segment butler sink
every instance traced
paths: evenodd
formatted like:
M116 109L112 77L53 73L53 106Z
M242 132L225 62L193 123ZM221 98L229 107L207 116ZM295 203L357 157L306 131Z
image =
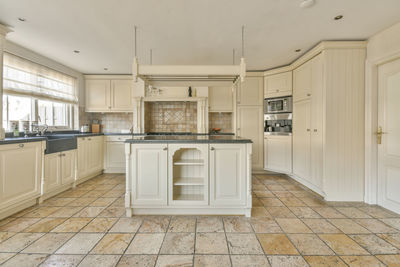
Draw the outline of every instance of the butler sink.
M72 150L77 148L77 140L75 136L74 135L62 134L55 134L53 135L46 135L45 137L47 138L45 154L49 154L68 150Z

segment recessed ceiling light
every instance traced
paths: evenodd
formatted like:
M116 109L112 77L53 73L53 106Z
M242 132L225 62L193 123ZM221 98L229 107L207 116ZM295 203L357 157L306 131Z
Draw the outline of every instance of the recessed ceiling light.
M307 8L313 6L315 4L315 0L304 0L300 3L300 7L303 8Z
M104 68L105 71L109 70L107 69L109 68Z
M296 49L295 52L301 52L301 49Z
M81 51L77 50L72 51L77 54L80 53L80 52Z
M343 17L343 15L339 15L335 17L334 16L334 20L341 20Z
M19 17L18 20L22 22L25 22L27 20L25 18Z

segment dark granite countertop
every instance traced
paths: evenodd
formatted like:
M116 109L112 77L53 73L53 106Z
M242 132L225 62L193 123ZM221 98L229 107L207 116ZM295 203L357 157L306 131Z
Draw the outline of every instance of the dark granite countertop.
M127 143L208 143L252 143L251 139L245 139L234 136L228 135L221 135L217 136L211 135L161 135L157 136L142 136L134 137L125 141Z
M43 136L38 137L34 136L36 137L19 137L5 138L4 140L0 140L0 145L12 144L21 143L31 142L46 141L47 139L47 138Z

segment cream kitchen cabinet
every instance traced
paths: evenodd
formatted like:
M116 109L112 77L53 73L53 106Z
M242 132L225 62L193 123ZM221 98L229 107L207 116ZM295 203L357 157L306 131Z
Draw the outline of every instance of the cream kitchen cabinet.
M237 104L240 105L258 105L262 106L263 104L263 77L253 76L248 76L243 83L238 82L237 93Z
M128 79L93 79L87 78L85 86L86 96L86 112L132 112L133 108L133 84L132 80Z
M306 62L302 65L297 68L293 71L293 100L294 102L302 100L307 99L311 96L312 76L312 69L313 61L311 60Z
M45 148L45 142L39 142L35 142L1 145L0 146L0 220L27 207L35 204L41 193L41 182L43 155Z
M103 136L92 136L88 137L78 137L77 142L77 159L77 181L81 182L87 179L95 176L99 174L103 171L104 158L103 157L104 149Z
M289 72L285 72L271 75L264 77L264 98L270 98L284 96L292 95L292 71L287 71Z
M229 87L209 87L208 97L209 105L209 111L212 112L232 112L233 110L233 92L232 87L227 86Z
M268 135L264 135L264 169L270 171L289 174L292 173L292 136L284 136Z
M253 141L252 148L253 146L252 161L253 170L258 171L263 170L263 132L264 134L263 125L263 106L237 106L237 135L243 138L247 138Z
M303 101L293 103L293 172L296 176L300 177L306 181L310 181L311 165L311 142L310 107L310 100L305 100Z
M43 190L42 195L44 195L44 199L49 197L66 189L66 186L72 186L75 180L76 150L71 150L55 153L45 155L44 169Z
M125 151L125 146L124 141L133 137L130 136L122 135L115 135L111 136L105 136L104 141L104 173L125 173L126 168Z

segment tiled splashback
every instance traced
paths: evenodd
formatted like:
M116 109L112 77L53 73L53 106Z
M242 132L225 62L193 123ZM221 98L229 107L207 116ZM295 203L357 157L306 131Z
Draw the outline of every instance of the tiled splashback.
M209 113L209 128L210 132L213 128L221 128L221 132L226 133L231 133L233 132L232 121L232 113L224 112L220 113L216 113L212 112L213 113Z
M132 113L86 113L84 108L80 108L79 117L80 125L88 124L91 125L94 120L99 120L102 125L102 132L110 132L118 133L122 130L128 130L132 127L133 115Z
M197 132L197 102L183 102L178 101L174 102L145 102L145 132Z

